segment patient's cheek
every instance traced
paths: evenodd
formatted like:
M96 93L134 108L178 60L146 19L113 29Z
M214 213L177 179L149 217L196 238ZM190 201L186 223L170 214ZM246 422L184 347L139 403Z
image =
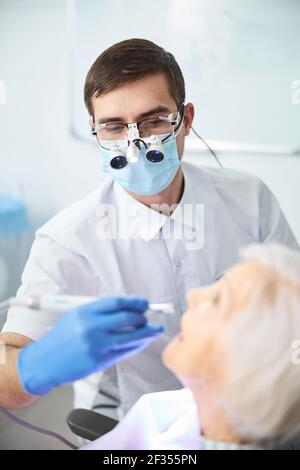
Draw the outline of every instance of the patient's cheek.
M176 372L176 363L176 359L178 359L178 349L176 353L176 344L179 338L175 337L168 344L164 349L162 353L162 360L165 366Z

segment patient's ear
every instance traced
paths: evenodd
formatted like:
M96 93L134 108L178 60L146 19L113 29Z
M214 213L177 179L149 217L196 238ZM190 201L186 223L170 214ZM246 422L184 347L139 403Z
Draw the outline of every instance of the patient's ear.
M93 126L94 122L93 117L91 116L88 122L91 128Z

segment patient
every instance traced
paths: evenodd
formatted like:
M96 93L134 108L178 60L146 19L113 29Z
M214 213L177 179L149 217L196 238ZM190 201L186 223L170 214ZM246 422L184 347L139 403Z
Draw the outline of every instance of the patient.
M182 318L181 331L169 344L163 352L163 361L179 378L187 389L181 391L163 392L144 395L115 429L85 448L92 449L214 449L294 448L300 440L300 351L295 350L300 341L300 253L278 245L251 245L243 252L244 262L234 267L213 285L192 290L187 294L188 308Z

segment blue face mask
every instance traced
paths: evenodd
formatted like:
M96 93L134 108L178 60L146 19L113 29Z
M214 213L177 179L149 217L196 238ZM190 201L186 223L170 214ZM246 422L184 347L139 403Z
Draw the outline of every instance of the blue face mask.
M134 193L141 195L152 195L157 194L167 187L171 182L175 176L180 165L176 142L176 137L172 136L167 142L162 142L164 154L163 160L157 163L148 161L146 157L146 148L141 145L139 160L135 163L128 163L124 168L118 169L112 168L110 164L111 155L110 150L100 147L100 152L103 171L110 174L116 182L120 184L124 188Z

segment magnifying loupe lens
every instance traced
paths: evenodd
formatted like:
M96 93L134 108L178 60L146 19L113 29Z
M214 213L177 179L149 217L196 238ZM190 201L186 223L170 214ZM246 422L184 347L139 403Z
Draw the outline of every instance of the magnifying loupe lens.
M111 167L115 169L120 169L124 168L127 164L127 158L124 156L121 155L114 157L110 162Z
M146 157L148 161L155 163L161 162L163 160L164 156L162 152L158 150L151 150L147 152Z

